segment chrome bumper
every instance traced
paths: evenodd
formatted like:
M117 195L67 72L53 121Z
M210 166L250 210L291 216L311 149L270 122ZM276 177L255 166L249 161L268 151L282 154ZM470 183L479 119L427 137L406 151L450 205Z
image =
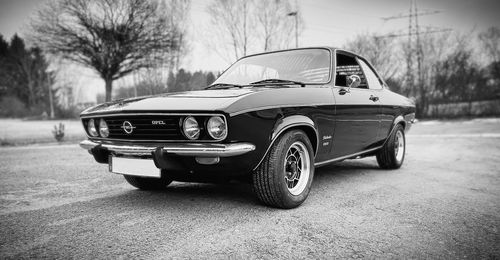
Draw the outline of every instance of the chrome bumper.
M255 150L255 145L248 143L217 144L163 144L159 146L119 145L106 144L95 142L89 140L85 140L79 143L83 149L90 150L97 147L105 149L116 154L136 156L151 155L159 147L165 152L182 156L211 157L228 157L241 155L249 152Z

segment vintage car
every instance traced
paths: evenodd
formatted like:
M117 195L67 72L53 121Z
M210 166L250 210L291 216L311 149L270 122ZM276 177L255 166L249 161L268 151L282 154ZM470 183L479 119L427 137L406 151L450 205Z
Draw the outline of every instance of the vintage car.
M241 58L220 75L214 83L203 90L172 93L113 101L90 108L80 114L88 138L79 145L90 152L98 163L109 164L109 171L123 175L127 182L140 189L150 190L164 188L173 181L198 182L211 182L233 180L247 180L253 185L257 198L266 205L282 208L293 208L299 206L308 196L316 167L348 159L375 156L380 167L386 169L396 169L402 165L405 157L405 132L409 130L415 116L415 106L410 100L389 90L385 82L367 60L351 52L329 47L291 49L252 55Z

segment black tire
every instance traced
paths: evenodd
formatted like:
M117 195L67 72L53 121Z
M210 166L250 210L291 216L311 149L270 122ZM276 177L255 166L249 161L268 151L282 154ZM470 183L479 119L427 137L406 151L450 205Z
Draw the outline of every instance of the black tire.
M172 181L172 180L164 176L158 179L159 178L152 178L142 177L127 175L123 175L126 181L131 185L139 189L144 190L161 190L166 188Z
M402 125L398 124L391 135L388 138L384 146L377 152L376 156L379 167L385 169L396 169L400 168L404 161L406 149L406 143L404 129Z
M304 132L299 130L292 130L285 133L275 142L266 156L260 165L253 173L253 184L254 190L259 200L265 204L274 207L287 209L294 208L302 204L306 199L310 191L311 185L314 175L314 154L310 140ZM292 157L292 151L299 156Z

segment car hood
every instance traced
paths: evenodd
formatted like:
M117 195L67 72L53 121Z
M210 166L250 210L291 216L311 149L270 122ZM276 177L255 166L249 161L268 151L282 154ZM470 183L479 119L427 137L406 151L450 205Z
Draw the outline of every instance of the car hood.
M301 88L299 87L283 88L279 87L255 87L253 88L210 90L203 90L171 93L119 100L105 103L89 108L82 112L82 116L94 114L110 113L155 112L174 112L201 111L212 112L216 111L225 112L229 114L240 113L245 111L262 109L283 106L305 105L323 104L333 102L330 88L312 87Z

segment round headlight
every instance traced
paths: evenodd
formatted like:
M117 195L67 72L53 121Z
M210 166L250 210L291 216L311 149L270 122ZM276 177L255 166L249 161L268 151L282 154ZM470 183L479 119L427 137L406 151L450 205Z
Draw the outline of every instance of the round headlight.
M90 135L94 137L98 136L98 132L96 128L94 119L90 119L88 123L87 129L89 134Z
M219 140L221 140L225 138L227 134L227 126L225 122L222 117L216 116L214 116L209 119L207 123L207 131L210 136L214 139Z
M109 129L107 123L103 120L105 119L100 119L99 128L99 132L102 138L103 137L108 137L109 135Z
M183 132L185 136L189 139L193 140L197 139L200 135L200 128L198 124L198 123L194 117L188 116L190 117L186 117L183 122Z

